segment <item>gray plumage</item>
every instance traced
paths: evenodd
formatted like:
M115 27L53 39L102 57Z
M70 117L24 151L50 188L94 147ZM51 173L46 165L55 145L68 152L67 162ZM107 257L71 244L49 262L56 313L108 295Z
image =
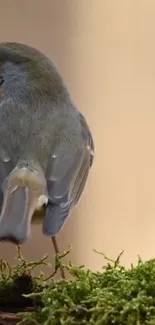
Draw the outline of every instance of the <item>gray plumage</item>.
M88 125L84 117L76 108L73 103L62 79L56 68L48 58L37 50L33 48L22 44L12 43L4 43L0 45L0 203L1 207L0 226L0 240L8 239L20 243L28 239L30 232L30 225L33 213L37 209L41 208L41 205L47 204L46 211L43 221L43 230L44 234L53 236L57 234L79 200L84 188L94 157L94 142Z

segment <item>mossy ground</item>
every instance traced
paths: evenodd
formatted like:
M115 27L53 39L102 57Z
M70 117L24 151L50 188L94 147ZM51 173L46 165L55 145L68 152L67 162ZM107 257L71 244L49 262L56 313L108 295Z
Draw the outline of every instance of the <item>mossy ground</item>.
M46 265L47 256L37 262L26 262L21 255L20 250L18 250L18 256L19 264L14 268L10 269L9 264L1 260L0 291L0 310L5 311L6 307L12 308L17 302L19 311L26 310L16 315L17 319L7 324L46 325L80 325L84 324L97 325L110 325L114 324L119 325L155 325L155 259L144 262L139 258L136 266L132 266L128 269L120 265L120 255L116 261L111 261L102 254L107 261L107 265L103 268L103 272L93 272L82 267L80 267L70 264L64 266L62 257L69 252L56 256L56 270L63 266L72 276L72 280L54 280L53 274L47 280L43 274L37 277L32 277L30 272L38 265ZM0 324L6 324L8 322L1 323Z

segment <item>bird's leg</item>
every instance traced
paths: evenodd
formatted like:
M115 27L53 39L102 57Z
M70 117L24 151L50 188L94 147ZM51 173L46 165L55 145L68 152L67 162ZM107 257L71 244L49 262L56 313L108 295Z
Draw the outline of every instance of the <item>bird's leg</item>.
M56 238L55 236L51 236L51 238L56 255L57 254L61 253L59 251L59 250ZM65 279L65 273L63 267L60 267L60 272L62 279Z
M24 261L25 262L21 252L21 246L18 244L16 245L17 249L17 256L18 260L22 261L23 262Z

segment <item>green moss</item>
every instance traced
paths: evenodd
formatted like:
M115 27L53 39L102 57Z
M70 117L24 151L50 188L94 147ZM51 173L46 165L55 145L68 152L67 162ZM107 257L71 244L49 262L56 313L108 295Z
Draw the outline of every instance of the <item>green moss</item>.
M110 325L114 324L121 325L155 325L155 259L145 262L139 258L136 266L132 266L128 269L120 265L120 255L115 262L110 260L104 256L107 260L107 265L103 268L103 272L94 272L71 264L63 266L69 271L72 276L72 280L61 280L57 281L53 279L52 274L50 279L45 279L44 275L37 278L33 278L28 290L32 293L23 296L23 298L32 300L35 307L33 312L28 312L24 314L24 320L19 324L58 325L79 325L83 324L102 325ZM0 278L0 295L9 289L10 284L14 284L14 277L17 281L18 276L25 276L26 272L30 276L30 269L35 262L31 263L31 267L27 264L24 270L24 262L20 261L15 272L13 277L8 276L4 286L4 279ZM62 265L62 255L56 256L56 270ZM41 261L45 264L45 258ZM22 267L18 266L23 263Z

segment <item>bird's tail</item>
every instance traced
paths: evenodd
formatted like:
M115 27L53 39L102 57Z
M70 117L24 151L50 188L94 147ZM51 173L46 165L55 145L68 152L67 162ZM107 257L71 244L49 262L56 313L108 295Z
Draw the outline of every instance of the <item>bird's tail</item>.
M12 171L4 182L4 186L3 190L4 196L2 209L0 217L0 241L10 241L15 243L20 244L24 242L29 238L30 234L30 230L31 220L33 215L35 211L39 209L48 202L48 198L46 185L46 181L44 176L34 171L24 167L25 168L16 168Z

